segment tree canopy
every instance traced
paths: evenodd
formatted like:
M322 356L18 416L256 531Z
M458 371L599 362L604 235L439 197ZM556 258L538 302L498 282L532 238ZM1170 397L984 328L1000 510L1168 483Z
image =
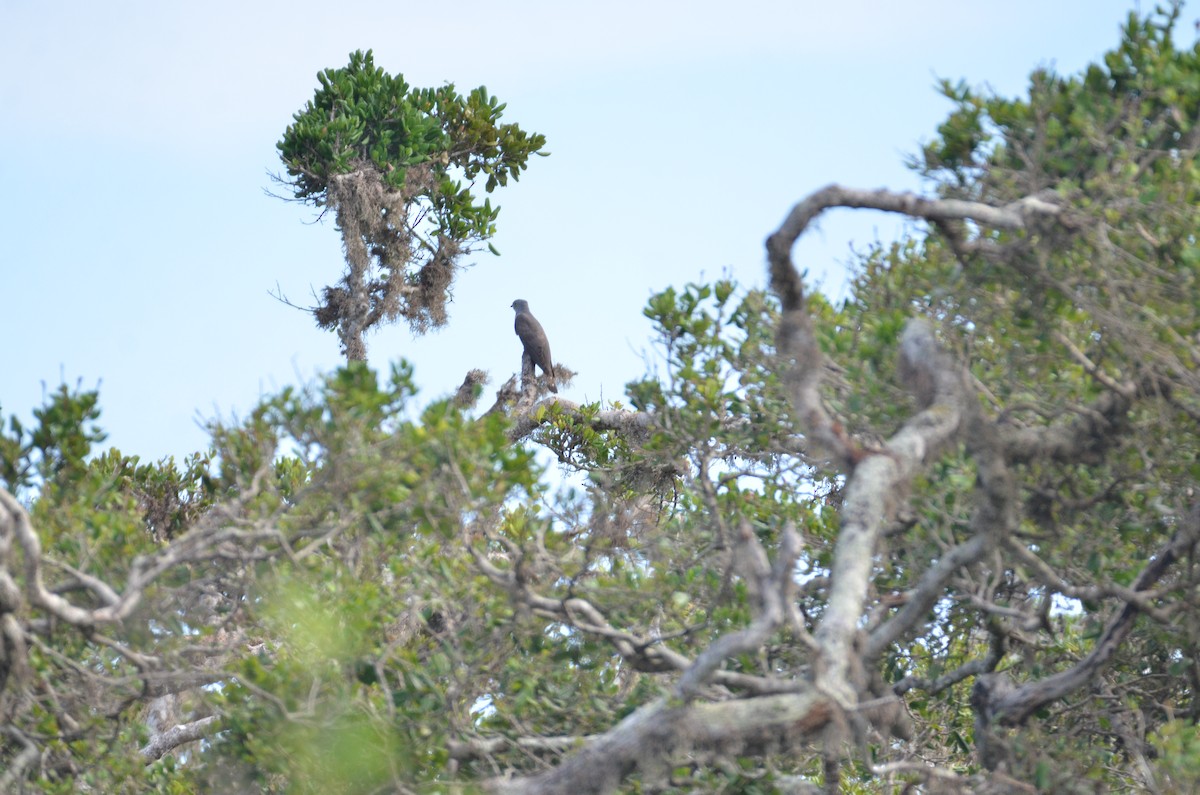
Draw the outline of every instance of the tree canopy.
M421 404L407 364L377 373L357 358L306 388L285 388L238 421L213 421L211 449L176 463L104 451L97 392L63 386L27 424L9 417L0 449L0 792L677 792L1192 792L1200 788L1200 569L1196 564L1200 530L1200 45L1182 49L1173 38L1180 6L1127 20L1119 46L1078 76L1035 70L1026 97L1006 98L948 81L941 88L955 107L911 165L927 180L925 195L829 185L800 200L767 239L763 288L722 280L667 289L647 302L662 370L628 383L626 402L582 405L544 391L530 367L481 409L483 374L472 370L457 394ZM338 179L360 172L402 203L378 208L390 245L403 236L392 215L425 201L440 235L485 238L494 215L443 185L447 166L503 184L525 156L489 148L493 133L446 122L500 113L482 89L460 105L452 89L415 92L356 53L349 69L323 72L321 89L279 145L299 198L339 208L338 227L367 242L367 226L351 226ZM862 255L849 298L836 304L808 287L790 258L793 245L826 210L877 209L921 221L918 232ZM512 129L513 151L535 152L542 140ZM551 451L566 478L549 478L536 451Z
M405 319L416 334L448 321L446 306L460 258L494 236L499 209L474 194L475 182L482 179L486 194L518 178L531 155L540 153L546 138L499 121L506 106L480 86L464 97L450 83L437 88L414 89L399 75L392 76L376 65L370 50L351 53L348 67L320 71L316 94L294 117L277 146L287 172L286 183L296 199L332 211L343 240L347 269L339 283L323 288L322 303L312 310L319 327L338 332L343 354L350 360L366 360L366 333L381 323Z

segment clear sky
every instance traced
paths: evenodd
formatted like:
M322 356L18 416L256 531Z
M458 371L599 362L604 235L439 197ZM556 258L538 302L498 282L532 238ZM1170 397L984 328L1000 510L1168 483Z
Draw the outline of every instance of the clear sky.
M555 358L581 374L562 394L574 400L624 399L624 384L644 374L652 339L641 309L654 291L730 272L747 287L765 284L763 242L795 201L831 181L864 188L920 189L902 161L932 135L951 107L932 90L936 77L962 78L1006 95L1020 94L1035 66L1073 73L1116 44L1133 0L885 0L692 2L409 2L225 2L0 0L0 329L0 413L26 418L62 380L99 388L108 443L149 460L205 447L198 419L244 415L260 396L312 379L340 363L336 337L269 295L277 288L301 305L343 271L338 233L309 208L265 195L279 166L274 146L294 114L315 91L318 70L346 65L351 50L372 48L378 65L420 87L452 82L462 92L482 84L508 105L504 120L547 135L550 158L534 158L522 181L498 192L500 257L478 254L456 282L449 326L420 339L396 325L370 337L369 359L378 369L403 356L414 364L423 402L451 392L472 367L490 371L493 389L519 369L521 348L512 330L512 300L525 297L547 331ZM841 289L850 248L893 237L903 228L885 215L843 212L830 215L797 251L797 260L831 292ZM1197 11L1185 8L1183 36Z

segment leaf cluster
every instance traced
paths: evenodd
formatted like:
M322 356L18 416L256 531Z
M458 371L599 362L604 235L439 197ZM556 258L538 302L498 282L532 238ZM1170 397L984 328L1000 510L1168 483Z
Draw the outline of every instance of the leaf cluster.
M522 131L516 124L499 122L506 106L481 86L462 96L451 83L436 88L414 89L398 74L393 76L376 65L371 50L352 52L347 67L324 70L316 75L321 86L289 125L277 146L297 199L321 205L326 204L332 178L369 166L375 170L389 189L401 191L412 168L426 164L434 175L429 184L409 192L410 200L421 198L431 203L437 232L457 240L491 237L498 209L486 201L478 203L470 188L458 184L453 177L456 173L472 184L482 174L485 192L519 179L531 155L539 153L546 141L543 135Z

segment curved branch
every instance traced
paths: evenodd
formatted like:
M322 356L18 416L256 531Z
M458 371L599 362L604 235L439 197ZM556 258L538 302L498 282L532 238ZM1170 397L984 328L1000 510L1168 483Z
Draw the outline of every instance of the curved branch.
M210 736L219 730L219 718L215 716L209 716L188 723L177 725L151 738L150 742L140 750L140 754L146 759L147 763L157 760L167 753L182 745Z
M1104 629L1092 650L1077 664L1052 676L1016 687L991 704L991 713L1002 725L1018 725L1043 706L1059 699L1091 682L1101 671L1129 634L1141 609L1131 601L1123 607ZM1187 526L1183 528L1165 545L1158 550L1130 587L1135 593L1149 588L1182 556L1200 539L1200 510L1193 510Z
M910 419L886 444L883 454L867 456L854 470L844 491L841 527L836 544L826 611L814 635L821 648L823 686L844 694L849 691L846 681L852 647L866 600L875 548L889 516L896 511L897 495L903 493L915 472L957 436L968 407L962 371L938 347L931 327L922 320L911 320L906 327L901 340L901 370L923 404L929 406Z
M864 651L864 660L876 660L894 643L901 639L928 616L930 611L943 595L945 585L956 571L981 559L991 546L989 539L982 535L977 535L954 548L927 569L915 588L906 593L903 607L898 612L869 635Z
M1026 197L1003 207L958 200L924 198L885 190L865 191L831 185L817 191L794 206L778 230L766 240L771 287L782 303L777 345L783 356L792 360L783 377L805 432L852 467L843 502L842 521L831 571L828 607L815 634L822 651L817 683L825 690L845 696L851 691L846 680L853 641L864 606L876 542L897 494L902 492L918 466L928 461L936 450L956 437L969 408L962 372L940 350L932 330L924 322L912 321L906 328L900 344L900 374L924 410L910 420L880 451L858 449L822 404L819 390L823 359L807 312L803 282L790 257L794 243L820 214L833 207L862 208L899 213L937 223L970 221L993 228L1021 230L1043 217L1065 223L1065 207L1051 194ZM898 623L888 632L900 632Z
M758 650L788 616L787 608L794 585L792 575L796 558L801 548L801 540L790 522L783 530L780 550L775 567L769 567L766 554L747 521L743 520L736 542L741 559L748 561L744 578L757 580L754 586L761 595L754 620L745 629L718 637L702 652L685 672L676 686L674 695L687 701L694 697L701 686L711 680L719 665L728 658Z
M764 748L781 748L811 736L829 724L835 713L832 702L823 695L810 692L680 706L663 698L637 709L609 731L586 742L580 750L554 769L532 777L515 779L495 779L485 784L490 791L507 795L590 795L615 791L623 780L642 768L659 769L670 760L686 758L690 761L734 753L754 754Z
M1031 427L1019 427L1012 425L1001 425L1000 440L1005 458L1014 464L1040 460L1093 463L1098 461L1100 453L1108 446L1113 432L1132 405L1132 401L1121 393L1110 391L1102 394L1091 404L1080 411L1078 416L1069 421Z
M781 354L796 361L786 379L792 391L794 403L809 433L836 456L856 463L855 452L844 431L821 405L818 389L822 370L821 357L804 304L804 289L800 276L791 260L791 248L817 217L827 210L838 207L868 209L902 214L940 224L968 220L993 228L1013 230L1026 229L1034 219L1049 218L1068 224L1064 208L1053 193L1026 197L1002 207L955 199L926 199L911 193L897 193L883 189L871 191L848 188L833 184L818 190L794 206L780 227L766 241L771 287L780 299L782 311L777 343Z
M42 608L67 624L90 629L97 621L93 612L76 606L64 598L47 590L44 583L41 564L42 556L40 541L33 530L28 514L18 500L5 490L0 488L0 572L6 579L10 577L8 556L14 539L21 548L24 560L25 595L33 606Z
M970 221L996 229L1025 230L1035 218L1065 219L1065 208L1052 192L1022 198L1000 208L980 202L951 199L927 199L908 192L898 193L884 189L862 190L831 184L815 192L794 206L779 229L768 243L768 250L787 251L815 219L826 210L839 207L876 210L901 214L933 222Z

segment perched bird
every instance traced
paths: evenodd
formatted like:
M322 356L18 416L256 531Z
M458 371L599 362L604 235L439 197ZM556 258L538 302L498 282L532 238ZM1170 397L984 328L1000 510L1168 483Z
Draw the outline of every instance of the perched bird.
M524 346L524 354L529 356L533 364L540 368L549 379L549 390L557 394L557 389L549 344L545 333L540 323L530 312L527 300L517 299L511 305L515 312L515 331Z

